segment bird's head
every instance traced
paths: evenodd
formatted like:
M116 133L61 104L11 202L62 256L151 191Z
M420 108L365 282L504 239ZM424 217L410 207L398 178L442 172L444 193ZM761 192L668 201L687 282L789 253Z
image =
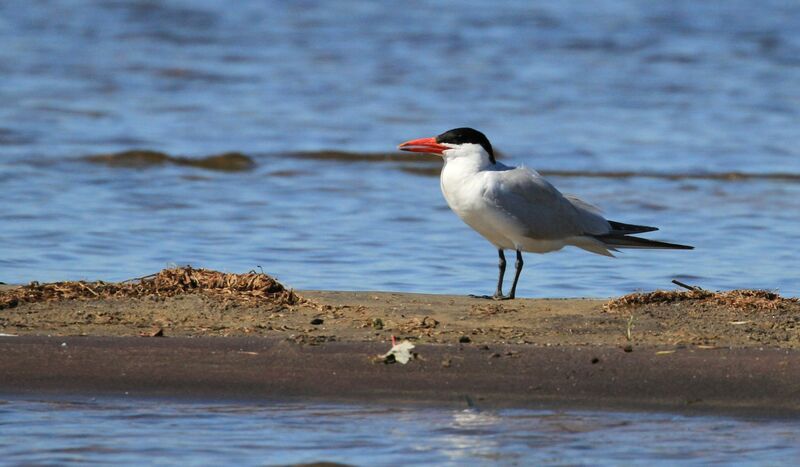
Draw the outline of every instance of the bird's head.
M466 157L478 157L488 159L492 164L496 162L491 144L486 136L481 132L471 128L457 128L445 132L435 137L420 138L402 143L397 148L404 151L437 154L445 158Z

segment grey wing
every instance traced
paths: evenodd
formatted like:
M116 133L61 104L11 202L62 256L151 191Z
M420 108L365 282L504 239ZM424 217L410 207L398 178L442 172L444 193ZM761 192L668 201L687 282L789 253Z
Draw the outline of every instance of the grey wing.
M611 229L609 224L596 208L573 196L565 196L546 180L536 173L524 167L512 169L493 173L494 183L489 184L489 188L484 195L486 199L515 219L528 237L539 239L557 239L575 236L590 235L599 235L608 233Z

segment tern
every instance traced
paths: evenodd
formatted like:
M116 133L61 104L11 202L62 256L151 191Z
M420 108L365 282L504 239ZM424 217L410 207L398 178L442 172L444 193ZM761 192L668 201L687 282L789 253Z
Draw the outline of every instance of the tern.
M491 143L483 133L471 128L455 128L437 136L411 140L399 145L398 150L441 155L444 161L440 177L440 186L447 204L462 220L496 247L499 255L499 273L496 290L493 296L481 296L498 300L515 299L517 285L523 266L522 252L545 253L559 250L566 246L574 246L600 255L611 256L621 248L658 249L694 249L690 246L645 239L632 235L659 230L655 227L627 224L605 219L596 207L574 196L562 193L535 171L524 166L514 167L496 161ZM509 294L504 296L502 289L506 265L505 250L516 250L515 274Z

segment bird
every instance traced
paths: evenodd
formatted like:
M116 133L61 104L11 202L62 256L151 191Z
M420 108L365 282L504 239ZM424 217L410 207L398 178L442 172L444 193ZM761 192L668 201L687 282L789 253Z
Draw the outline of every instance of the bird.
M514 299L523 264L522 252L542 254L559 250L567 246L574 246L596 254L613 257L620 248L691 250L691 246L646 239L634 235L658 230L659 228L607 220L596 207L575 196L563 194L536 171L524 166L510 166L497 161L490 141L483 133L472 128L463 127L449 130L436 136L409 140L399 145L398 150L439 155L445 160L440 176L440 187L448 206L469 226L491 243L497 250L499 258L499 272L496 289L493 295L472 295L479 297L500 300ZM506 267L505 249L516 251L515 271L512 285L508 295L503 295L503 283Z

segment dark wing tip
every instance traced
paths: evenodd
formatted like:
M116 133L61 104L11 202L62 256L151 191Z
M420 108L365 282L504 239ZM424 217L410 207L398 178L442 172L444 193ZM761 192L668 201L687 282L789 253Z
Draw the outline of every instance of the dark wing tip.
M613 221L607 221L611 227L613 234L630 234L650 232L660 230L656 227L639 225L629 224Z

